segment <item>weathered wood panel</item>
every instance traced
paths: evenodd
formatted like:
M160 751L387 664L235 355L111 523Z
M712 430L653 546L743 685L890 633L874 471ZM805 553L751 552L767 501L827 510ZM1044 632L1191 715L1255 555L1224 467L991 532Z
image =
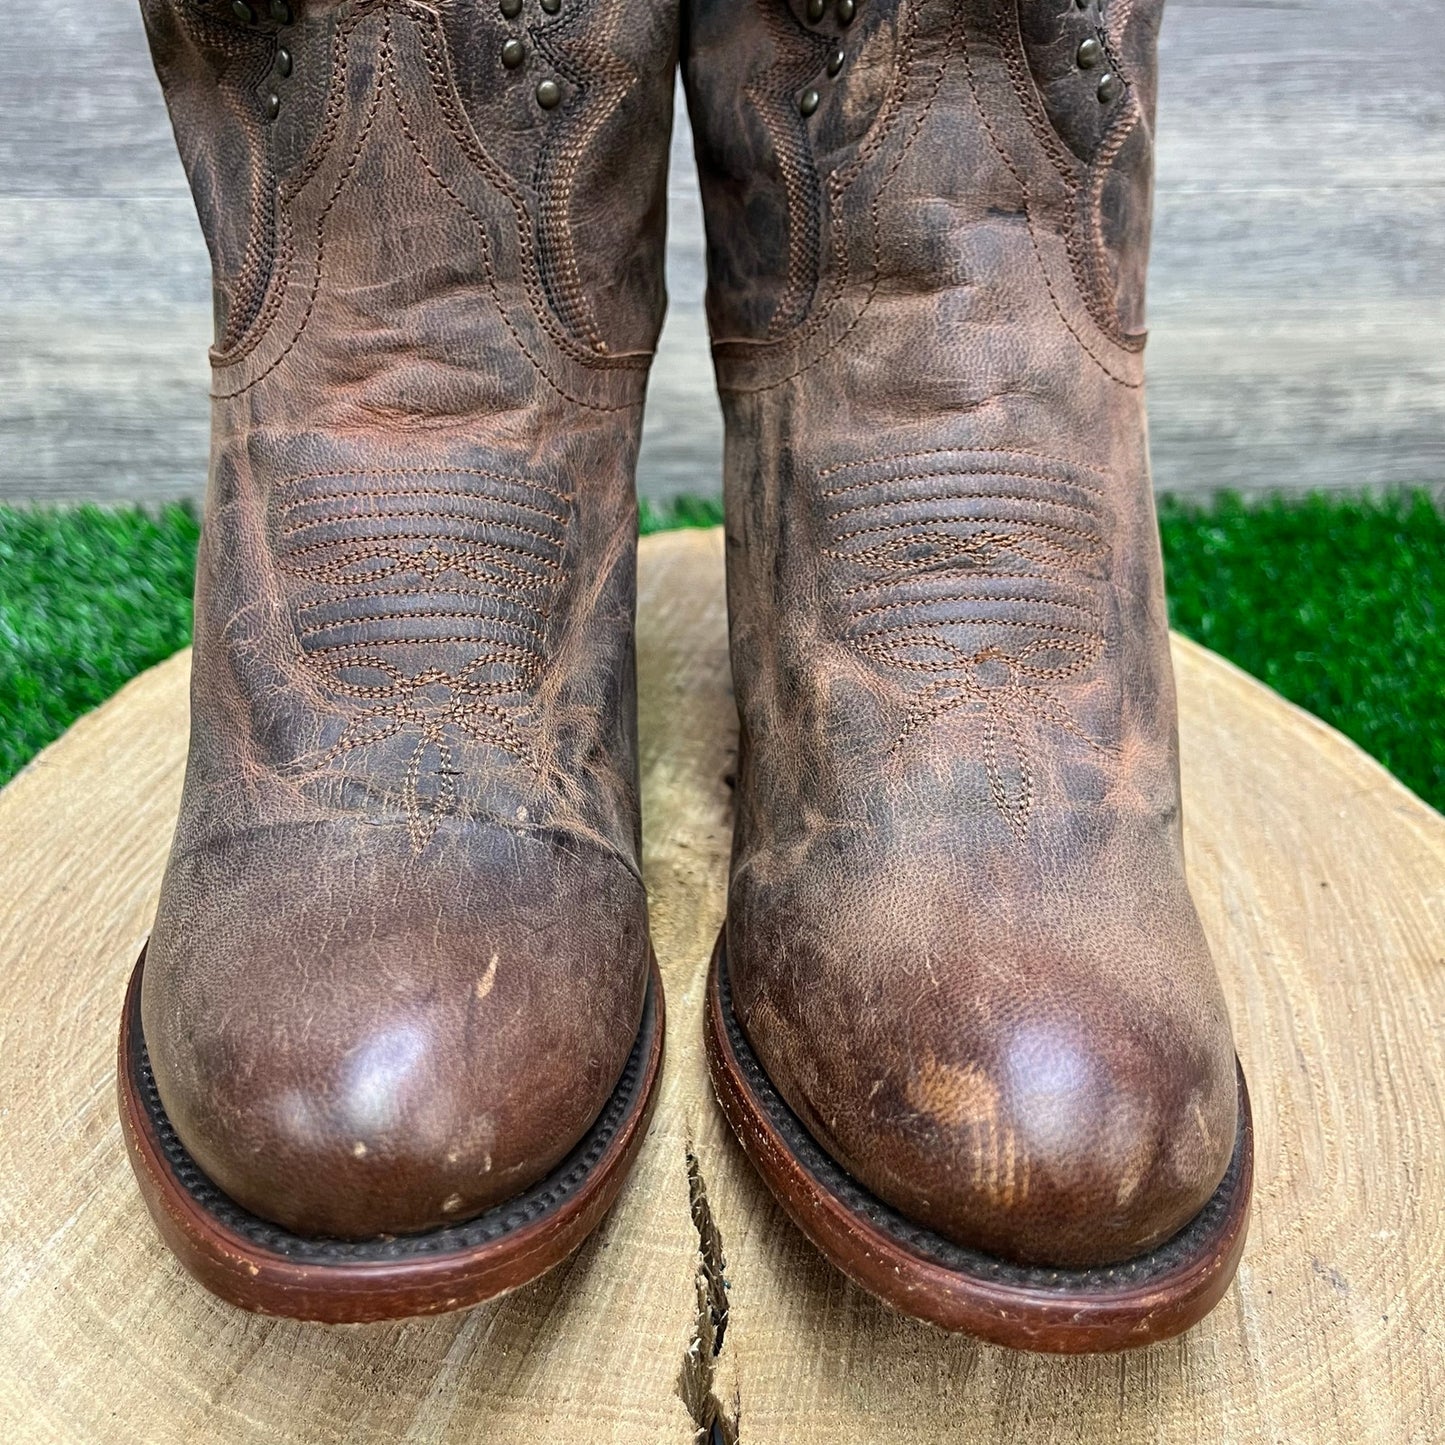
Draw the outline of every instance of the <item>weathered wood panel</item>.
M1171 0L1164 30L1157 224L1150 361L1157 482L1166 490L1345 488L1445 480L1445 11L1431 0ZM0 59L0 498L167 497L199 492L206 450L205 347L210 332L206 261L147 56L135 0L50 0L10 7ZM721 444L703 321L700 216L685 124L676 135L670 261L673 307L652 389L640 482L644 494L717 493Z

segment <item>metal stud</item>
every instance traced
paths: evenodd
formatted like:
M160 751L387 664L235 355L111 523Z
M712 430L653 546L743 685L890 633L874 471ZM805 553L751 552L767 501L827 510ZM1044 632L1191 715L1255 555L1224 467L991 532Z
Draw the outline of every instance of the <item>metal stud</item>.
M856 13L856 0L837 0L837 15L839 23L846 26L852 23Z
M541 7L546 13L555 15L561 10L561 0L540 0Z
M821 100L819 92L811 87L803 91L799 99L799 109L802 115L806 117L813 115L818 108Z
M827 72L830 77L836 77L842 70L846 62L846 49L839 43L831 51L827 60Z
M501 57L503 65L510 70L521 66L525 59L525 46L521 40L514 37L506 40L501 49Z
M806 15L810 23L816 23L822 19L826 8L826 0L808 0Z
M1090 69L1098 65L1103 58L1103 47L1097 38L1089 37L1081 42L1076 53L1076 62L1081 69Z
M549 79L544 79L536 86L536 98L538 103L543 109L550 110L556 107L560 103L562 96L561 88L555 80Z
M250 5L243 0L232 0L231 10L235 17L244 24L253 24L255 20L255 15Z
M292 23L293 17L290 5L284 0L271 0L270 7L270 13L273 20L279 25L286 26Z
M1123 88L1122 83L1118 77L1112 73L1106 73L1100 78L1097 88L1097 94L1100 102L1107 104L1118 98Z
M280 96L273 92L267 96L265 104L265 114L268 120L274 120L278 116L280 108Z
M279 47L276 53L275 62L277 71L284 79L292 74L293 66L293 59L289 50L284 47Z
M514 19L518 17L523 9L522 0L500 0L500 12L506 19Z

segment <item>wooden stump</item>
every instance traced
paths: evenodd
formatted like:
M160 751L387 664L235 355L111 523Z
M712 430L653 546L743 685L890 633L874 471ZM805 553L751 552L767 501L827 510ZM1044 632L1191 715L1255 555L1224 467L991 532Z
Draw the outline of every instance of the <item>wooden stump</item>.
M724 905L733 741L718 533L676 533L643 543L640 648L647 877L668 995L669 1053L662 1101L638 1168L611 1217L576 1257L533 1286L469 1313L414 1323L330 1329L242 1315L192 1285L157 1240L129 1175L113 1101L114 1038L125 980L149 926L177 802L185 751L187 657L158 666L79 724L0 794L0 954L6 991L0 1066L0 1432L4 1441L285 1441L686 1442L717 1413L729 1438L765 1445L956 1441L1440 1441L1445 1422L1445 822L1343 738L1199 647L1177 641L1190 872L1226 987L1256 1110L1258 1192L1240 1278L1217 1312L1183 1339L1124 1357L1062 1359L1013 1355L894 1317L823 1264L753 1178L710 1097L700 1044L703 972Z

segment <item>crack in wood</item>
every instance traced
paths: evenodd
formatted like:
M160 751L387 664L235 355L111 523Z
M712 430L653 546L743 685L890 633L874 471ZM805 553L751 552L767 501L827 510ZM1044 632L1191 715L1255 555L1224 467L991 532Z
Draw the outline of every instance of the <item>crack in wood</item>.
M695 1279L697 1311L694 1328L682 1361L678 1379L678 1392L694 1423L698 1445L739 1445L741 1404L735 1397L730 1413L716 1394L717 1363L726 1337L729 1309L727 1294L726 1261L721 1234L711 1210L699 1160L690 1138L685 1146L691 1218L698 1235L698 1262Z

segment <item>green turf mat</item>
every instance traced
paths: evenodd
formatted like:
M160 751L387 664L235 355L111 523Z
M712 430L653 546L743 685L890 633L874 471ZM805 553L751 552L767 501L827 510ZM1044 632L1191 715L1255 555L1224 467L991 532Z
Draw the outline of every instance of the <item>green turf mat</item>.
M23 510L0 507L0 784L82 713L108 698L136 673L174 653L190 639L191 591L198 525L192 512L176 506L153 514L130 508L109 511L94 507Z
M1161 522L1173 624L1352 737L1436 807L1445 808L1445 732L1439 718L1445 687L1445 518L1425 492L1370 499L1313 498L1249 503L1227 495L1204 507L1164 501ZM126 679L182 646L190 632L190 585L198 527L192 513L177 507L152 515L136 509L0 509L0 783L82 712L109 697ZM683 499L664 507L641 506L642 532L716 524L722 514L716 501Z
M1349 736L1435 807L1445 809L1445 731L1440 714L1445 697L1445 517L1426 493L1419 491L1372 499L1309 498L1250 503L1226 494L1203 508L1164 501L1160 515L1172 623L1177 629L1222 655Z

